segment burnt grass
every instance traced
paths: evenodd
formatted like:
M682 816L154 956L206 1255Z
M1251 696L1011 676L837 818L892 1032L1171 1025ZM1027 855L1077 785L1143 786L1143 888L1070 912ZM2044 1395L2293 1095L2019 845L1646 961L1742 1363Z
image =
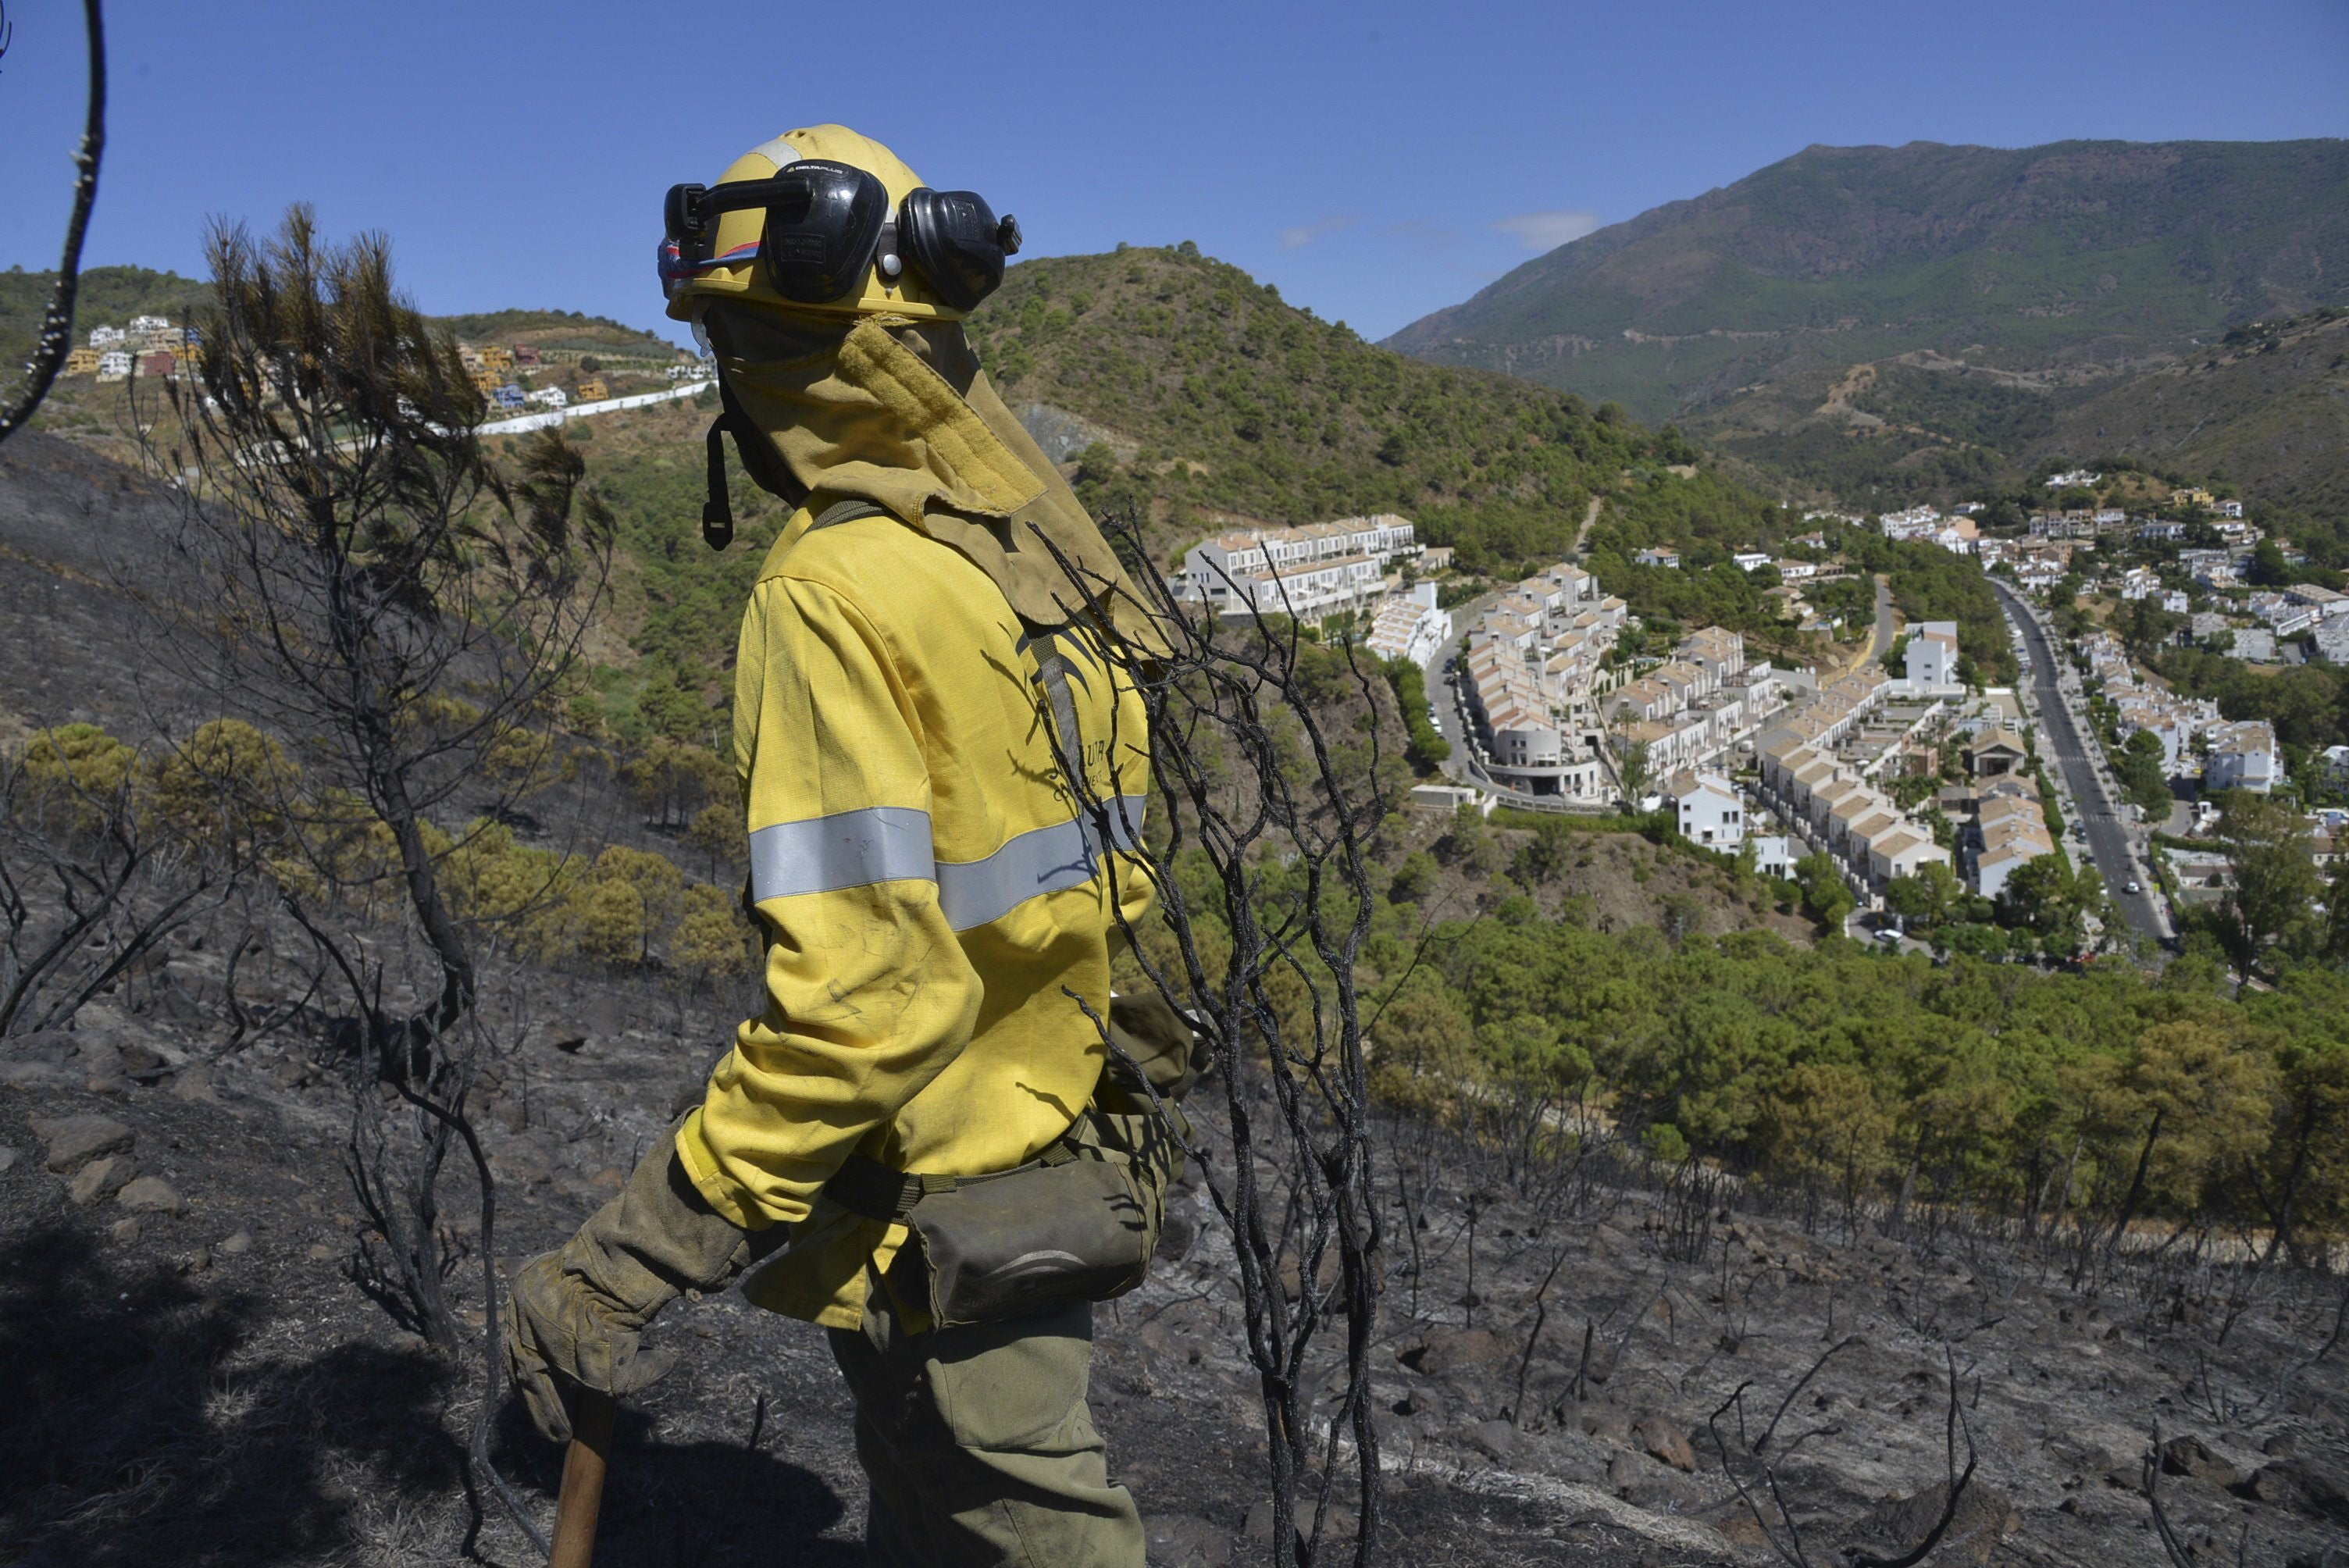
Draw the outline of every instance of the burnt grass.
M1543 1173L1537 1202L1486 1159L1404 1128L1381 1150L1385 1214L1385 1296L1372 1365L1387 1494L1381 1560L1400 1563L1720 1563L1776 1561L1733 1481L1765 1487L1750 1439L1785 1405L1768 1460L1812 1563L1847 1563L1847 1546L1897 1559L1940 1515L1951 1372L1978 1466L1932 1561L2106 1565L2164 1560L2143 1482L2158 1420L2162 1512L2189 1561L2318 1564L2349 1550L2349 1347L2319 1355L2338 1327L2342 1281L2277 1268L2254 1278L2195 1262L2184 1242L2072 1287L2068 1261L1932 1216L1887 1236L1883 1219L1775 1203L1715 1177L1588 1160ZM444 1362L362 1292L353 1263L367 1231L339 1166L353 1091L324 1018L220 1053L217 953L192 944L83 1012L72 1031L16 1038L0 1055L0 1560L28 1564L532 1563L531 1548L492 1501L477 1517L462 1447L480 1393L479 1364ZM597 1560L616 1564L857 1563L864 1501L844 1398L822 1333L722 1295L671 1307L653 1330L681 1365L625 1413ZM1092 1399L1116 1471L1142 1502L1158 1563L1267 1561L1260 1405L1246 1359L1231 1251L1193 1177L1147 1287L1100 1311ZM559 1003L489 1068L478 1110L498 1178L497 1250L505 1267L563 1240L694 1092L728 1026L725 1008L636 984L539 976ZM109 1116L131 1129L139 1168L177 1189L182 1212L74 1202L30 1118ZM508 1398L495 1415L492 1458L544 1523L560 1463ZM462 1252L450 1285L466 1323L481 1326L471 1181L460 1169L445 1184ZM1211 1162L1222 1147L1212 1080L1199 1102ZM1742 1385L1745 1443L1735 1409L1707 1421Z

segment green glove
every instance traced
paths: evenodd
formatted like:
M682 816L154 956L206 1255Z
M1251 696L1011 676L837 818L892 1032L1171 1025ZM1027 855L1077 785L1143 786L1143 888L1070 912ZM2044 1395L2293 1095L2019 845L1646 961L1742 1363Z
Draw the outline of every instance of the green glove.
M598 1211L560 1250L530 1260L512 1282L503 1323L509 1370L541 1433L560 1443L572 1435L562 1379L621 1397L637 1392L665 1374L676 1359L672 1352L642 1350L640 1332L667 1304L688 1289L709 1291L728 1284L748 1260L750 1234L716 1214L694 1189L675 1152L673 1133L642 1160L619 1196Z

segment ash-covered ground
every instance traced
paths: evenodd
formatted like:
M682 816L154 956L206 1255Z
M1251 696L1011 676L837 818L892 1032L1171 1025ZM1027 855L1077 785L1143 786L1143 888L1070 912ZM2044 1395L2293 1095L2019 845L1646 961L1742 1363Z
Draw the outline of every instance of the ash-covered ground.
M1388 1140L1384 1312L1373 1363L1387 1494L1381 1561L1469 1564L1772 1562L1765 1527L1820 1564L1901 1556L1939 1520L1950 1464L1951 1369L1975 1470L1932 1561L2090 1565L2164 1561L2145 1483L2157 1421L2159 1507L2189 1561L2315 1565L2349 1554L2349 1408L2339 1279L2192 1267L2183 1247L2072 1289L2066 1261L1940 1224L1938 1240L1885 1238L1871 1220L1758 1216L1727 1182L1645 1184L1637 1171L1557 1180L1538 1206L1423 1135ZM350 1119L350 1065L298 1028L222 1054L219 950L191 944L82 1014L74 1029L8 1041L0 1071L0 1357L12 1372L0 1432L0 1556L26 1564L530 1563L530 1548L493 1504L476 1531L461 1450L480 1372L439 1359L353 1282L364 1225L339 1162ZM671 1308L654 1334L683 1352L678 1370L628 1409L614 1469L599 1563L739 1564L857 1563L864 1501L844 1400L822 1333L722 1296ZM1260 1402L1245 1352L1231 1248L1194 1180L1146 1288L1101 1311L1092 1399L1115 1466L1151 1521L1154 1563L1212 1564L1268 1560ZM698 1083L725 1031L721 1010L639 987L566 981L562 999L488 1075L481 1109L501 1195L495 1247L504 1267L558 1242L605 1196ZM559 1457L508 1407L496 1418L495 1460L543 1520ZM448 1181L451 1223L472 1249L450 1281L467 1322L479 1325L478 1226L461 1167ZM1219 1149L1214 1080L1200 1090L1202 1135Z

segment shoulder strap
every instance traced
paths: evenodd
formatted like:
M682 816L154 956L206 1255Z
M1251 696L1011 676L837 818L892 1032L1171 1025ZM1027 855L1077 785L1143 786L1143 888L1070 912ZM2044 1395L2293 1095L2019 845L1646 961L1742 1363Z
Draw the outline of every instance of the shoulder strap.
M1046 694L1058 755L1073 791L1082 787L1082 739L1070 680L1090 684L1063 646L1064 633L1057 630L1024 637L1023 645L1036 653L1039 675Z
M890 515L885 508L862 498L849 498L836 501L819 513L802 535L840 524L873 516Z

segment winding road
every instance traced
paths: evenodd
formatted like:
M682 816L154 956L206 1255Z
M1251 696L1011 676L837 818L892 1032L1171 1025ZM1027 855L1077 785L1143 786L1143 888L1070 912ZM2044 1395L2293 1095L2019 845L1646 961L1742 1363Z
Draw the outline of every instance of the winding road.
M2021 634L2032 663L2031 686L2039 719L2068 785L2075 807L2084 820L2092 857L2115 903L2133 929L2159 942L2170 936L2165 912L2134 851L2127 820L2083 736L2088 733L2085 723L2075 712L2063 677L2069 665L2059 664L2050 640L2038 620L2013 589L1994 577L1987 579L1999 596L2007 620ZM2140 882L2143 890L2134 894L2125 891L2132 878Z

